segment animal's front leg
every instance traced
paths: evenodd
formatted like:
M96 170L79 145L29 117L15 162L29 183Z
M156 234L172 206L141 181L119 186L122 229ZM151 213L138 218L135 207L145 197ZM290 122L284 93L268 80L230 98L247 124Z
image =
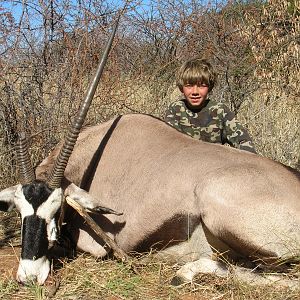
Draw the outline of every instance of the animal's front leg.
M75 185L75 184L71 183L65 190L65 194L64 192L65 197L69 196L71 198L81 205L85 209L90 212L101 214L109 214L122 215L123 213L118 212L110 208L99 205L98 206L99 200L90 195L89 193Z

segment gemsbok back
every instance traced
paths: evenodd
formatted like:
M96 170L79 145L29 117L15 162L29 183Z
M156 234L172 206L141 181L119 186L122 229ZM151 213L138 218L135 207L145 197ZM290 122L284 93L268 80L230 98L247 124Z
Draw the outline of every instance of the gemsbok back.
M34 172L29 161L27 148L22 137L18 152L21 175L20 183L0 192L0 200L5 202L11 210L14 206L20 211L22 219L22 250L17 276L19 282L34 280L41 284L46 281L49 271L48 248L56 238L57 220L64 197L69 196L90 211L93 218L108 235L128 254L132 251L143 252L155 247L161 257L174 260L182 264L173 282L191 281L197 273L215 273L223 276L230 272L223 260L240 263L251 268L260 265L273 266L294 261L300 256L300 178L299 173L272 160L247 152L219 145L198 141L179 132L162 121L147 115L135 114L118 117L106 123L80 130L87 111L86 99L75 122L64 143L59 144ZM109 251L103 241L89 228L78 214L65 212L65 229L72 238L78 249L103 258ZM101 72L97 75L86 98L91 100ZM112 35L102 62L106 59L114 35ZM113 212L104 215L102 211Z

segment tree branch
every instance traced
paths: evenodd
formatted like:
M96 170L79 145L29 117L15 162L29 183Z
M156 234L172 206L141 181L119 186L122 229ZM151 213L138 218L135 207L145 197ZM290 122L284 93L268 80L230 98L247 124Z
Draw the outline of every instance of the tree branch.
M130 260L129 256L116 244L114 240L109 237L99 226L88 214L82 206L74 200L67 196L66 199L67 203L79 213L84 219L91 228L113 251L113 253L115 257L123 262L129 262Z

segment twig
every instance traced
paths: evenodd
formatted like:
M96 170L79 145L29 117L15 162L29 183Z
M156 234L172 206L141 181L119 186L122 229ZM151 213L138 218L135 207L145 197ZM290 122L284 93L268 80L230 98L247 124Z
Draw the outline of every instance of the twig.
M129 256L115 243L115 241L110 238L99 226L88 214L85 210L79 203L67 196L66 199L67 203L77 211L84 219L91 228L113 251L113 253L115 257L123 262L129 262L130 260Z

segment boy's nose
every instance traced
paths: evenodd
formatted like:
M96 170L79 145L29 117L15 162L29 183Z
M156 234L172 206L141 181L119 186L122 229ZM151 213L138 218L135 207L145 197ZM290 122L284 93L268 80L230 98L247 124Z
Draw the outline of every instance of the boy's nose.
M194 94L198 94L199 92L198 86L197 85L193 85L192 89L192 93Z

